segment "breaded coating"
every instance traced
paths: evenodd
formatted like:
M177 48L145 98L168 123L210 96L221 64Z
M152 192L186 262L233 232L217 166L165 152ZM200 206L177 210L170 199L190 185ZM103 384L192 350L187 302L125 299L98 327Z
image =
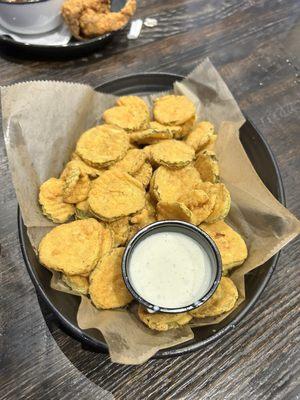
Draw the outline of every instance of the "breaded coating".
M170 168L181 168L189 164L194 160L195 154L194 150L183 142L175 140L164 140L160 142L151 146L150 147L150 151L151 159L155 164L162 165L166 166Z
M145 163L146 159L146 154L140 149L129 149L124 158L117 162L110 168L111 170L115 169L119 169L120 171L130 173L128 174L133 175L138 172Z
M129 96L123 96L117 99L116 104L116 105L121 106L125 106L133 110L134 112L143 113L145 117L145 120L150 120L150 113L149 108L147 104L144 100L137 96L131 95L127 95Z
M73 35L75 37L79 39L84 38L89 38L104 35L104 34L118 30L124 27L136 10L136 0L128 0L123 8L118 12L110 12L110 2L107 0L66 0L62 7L62 15L65 21Z
M90 211L88 202L89 201L85 200L75 204L75 213L76 219L84 219L93 217L93 215Z
M42 207L42 211L45 216L51 220L56 223L62 223L66 222L73 216L75 212L75 207L71 204L66 204L63 199L63 195L64 181L60 179L51 178L46 181L40 186L39 197L39 202Z
M97 178L103 171L103 170L92 167L88 165L82 160L80 158L76 153L73 153L71 158L73 159L67 163L63 171L60 176L60 180L61 179L65 180L68 175L69 175L70 171L71 170L72 170L76 167L80 170L81 174L86 174L91 179Z
M194 149L196 153L202 149L203 149L203 147L209 143L210 139L214 133L214 125L207 121L202 121L187 135L185 139L185 143L189 145Z
M157 219L160 220L179 220L191 223L193 223L193 214L191 210L183 203L177 202L166 202L162 201L157 203Z
M124 245L125 245L126 242L129 236L130 227L129 223L129 219L128 217L124 217L109 223L107 225L113 233L114 239L114 247L118 247Z
M206 301L203 305L189 312L194 318L198 318L213 317L217 316L229 311L234 307L236 302L238 298L238 293L237 289L235 285L231 279L227 277L222 277L218 287L212 297Z
M175 139L179 139L183 138L189 134L194 128L195 123L196 119L196 117L195 115L192 117L184 123L185 124L180 125L181 130L177 133L173 134Z
M152 196L158 201L174 202L178 200L179 197L186 193L188 193L196 187L201 181L200 175L196 169L192 166L188 166L184 168L176 170L172 170L166 167L162 166L156 170L152 176L150 184L150 191Z
M145 190L141 183L128 174L117 170L105 172L93 182L91 190L90 189L88 200L91 211L102 220L107 221L112 221L135 213L143 209L145 202Z
M205 223L200 225L200 228L204 230L215 242L220 252L224 271L227 271L234 267L241 265L246 260L248 253L246 244L242 237L236 232L227 224L223 221L219 221L214 223L210 224Z
M159 331L165 331L179 327L187 324L192 318L188 313L166 314L168 313L150 313L140 304L138 310L138 315L141 321L151 329Z
M114 125L127 131L133 131L147 128L149 123L149 119L142 110L138 109L134 109L126 106L117 106L110 108L105 111L102 116L103 120L108 124Z
M101 235L103 230L102 225L94 219L90 219L80 220L60 225L52 229L41 241L39 247L39 260L44 266L55 271L62 272L67 275L80 275L88 273L94 268L100 256Z
M194 104L185 96L168 95L157 98L154 102L153 112L155 120L162 124L169 125L181 125L189 120L194 117L196 112Z
M140 144L153 144L159 142L160 140L171 139L176 135L179 135L183 129L179 126L163 125L155 121L151 121L149 124L149 128L145 130L133 132L130 135L130 141Z
M225 185L221 183L212 184L208 182L204 182L197 187L209 193L214 193L216 197L213 209L210 215L206 218L205 222L212 223L225 219L228 214L230 210L231 203L231 199L230 194Z
M79 294L85 295L88 294L89 282L88 278L84 276L78 275L73 275L73 276L62 274L62 281L68 286L75 292Z
M148 162L147 162L142 165L142 167L132 176L136 179L145 187L143 188L147 188L150 182L152 175L153 170L151 164Z
M211 195L204 191L199 189L195 189L188 193L183 194L177 201L184 203L187 208L192 211L192 224L198 225L202 222L206 220L212 212L215 205L216 197L214 193Z
M75 167L68 168L68 172L64 175L65 177L65 181L63 189L63 198L64 202L74 204L81 202L87 199L90 188L90 181L87 174L82 174L80 170L77 166L73 166Z
M217 183L220 181L220 177L219 166L218 161L216 155L213 151L205 150L198 154L197 158L195 162L195 167L198 171L200 173L201 179L205 182Z
M112 230L111 230L109 226L105 226L102 232L101 239L101 257L102 257L107 254L109 254L112 250L114 246L114 234Z
M101 258L101 259L94 270L89 277L90 281L89 292L92 302L97 308L104 309L110 309L124 307L132 301L132 297L127 289L123 280L121 268L122 257L124 252L124 248L112 249L111 253L110 253Z
M79 139L76 146L76 153L88 164L95 167L102 168L110 165L124 157L129 147L129 141L128 136L124 130L110 125L100 125L90 129L82 134Z

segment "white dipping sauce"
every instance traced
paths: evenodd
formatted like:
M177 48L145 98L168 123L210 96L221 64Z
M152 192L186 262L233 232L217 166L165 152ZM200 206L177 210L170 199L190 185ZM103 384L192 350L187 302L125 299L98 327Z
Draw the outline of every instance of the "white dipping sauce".
M207 293L211 286L212 276L212 268L210 258L202 246L192 238L184 234L175 232L161 232L150 235L137 244L131 255L128 274L132 285L136 292L144 299L154 305L169 308L175 308L187 306L202 298Z

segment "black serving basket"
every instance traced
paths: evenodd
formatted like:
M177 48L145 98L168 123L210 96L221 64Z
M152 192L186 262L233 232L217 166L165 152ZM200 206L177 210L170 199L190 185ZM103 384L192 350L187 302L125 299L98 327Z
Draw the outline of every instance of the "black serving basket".
M19 234L21 247L27 269L38 294L50 308L65 329L87 346L100 351L107 352L107 346L101 333L97 329L82 330L78 327L76 319L80 298L75 296L54 290L50 288L51 273L40 265L28 238L20 211L18 217ZM154 358L174 356L197 350L216 340L233 329L252 308L266 286L279 259L279 252L260 267L247 274L245 278L246 292L246 300L232 313L220 323L210 326L194 328L194 339L180 345L159 351ZM268 189L284 205L285 200L282 182L276 161L266 141L251 122L246 117L247 121L240 130L240 138L243 146L256 171ZM176 80L181 80L185 77L177 75L161 73L148 73L128 76L106 83L96 88L96 90L117 95L136 94L145 94L170 90Z

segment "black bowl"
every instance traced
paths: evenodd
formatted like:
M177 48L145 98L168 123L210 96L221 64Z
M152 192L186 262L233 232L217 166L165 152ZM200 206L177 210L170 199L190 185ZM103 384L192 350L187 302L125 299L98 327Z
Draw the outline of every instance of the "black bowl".
M22 218L19 211L18 218L19 233L21 248L27 269L38 293L56 316L64 328L84 344L84 345L100 351L107 351L107 346L100 332L96 328L83 331L77 325L76 316L79 303L79 297L56 291L50 288L51 273L40 265L29 241ZM194 329L194 339L190 341L171 348L159 351L154 358L174 356L197 350L218 339L235 327L254 305L266 286L278 261L279 252L260 267L247 274L245 280L247 298L233 313L218 324ZM276 161L266 141L251 122L247 119L240 131L241 142L256 171L268 189L281 203L285 204L285 200L282 182ZM159 73L149 73L147 74L138 74L121 78L104 84L96 88L97 90L118 95L133 94L142 94L170 90L175 80L181 80L185 77L171 74Z

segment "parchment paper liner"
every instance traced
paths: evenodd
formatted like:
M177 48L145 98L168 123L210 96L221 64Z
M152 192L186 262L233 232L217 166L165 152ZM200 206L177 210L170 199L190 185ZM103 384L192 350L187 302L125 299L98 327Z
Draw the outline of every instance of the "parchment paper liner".
M43 216L37 201L39 185L51 176L58 176L64 165L69 159L79 135L85 130L100 122L102 112L114 104L115 96L95 92L90 86L62 82L37 81L23 83L1 88L3 132L13 181L22 214L32 244L35 251L42 236L55 225ZM239 289L239 304L245 299L244 275L265 262L276 253L300 232L300 222L273 197L263 184L253 168L238 138L238 130L244 122L242 113L227 86L209 60L205 59L185 80L174 85L175 92L185 94L195 102L199 119L209 119L214 123L219 134L216 146L216 151L219 159L222 181L228 186L233 202L227 222L241 233L246 240L249 251L249 257L243 265L234 271L231 277ZM87 298L83 296L77 315L78 325L83 329L96 328L101 331L108 345L112 361L125 364L139 364L144 362L161 349L182 343L193 338L192 329L188 326L162 333L152 331L143 325L135 316L134 309L100 311L95 309ZM54 274L51 287L70 293L69 289ZM226 317L229 313L216 318L197 321L196 326L217 323Z

